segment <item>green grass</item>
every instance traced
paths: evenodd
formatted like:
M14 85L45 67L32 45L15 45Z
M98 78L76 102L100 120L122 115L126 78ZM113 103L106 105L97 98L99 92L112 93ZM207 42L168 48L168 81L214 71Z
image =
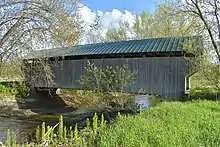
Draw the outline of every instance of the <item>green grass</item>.
M198 88L194 88L190 89L190 95L189 100L214 100L214 101L216 100L216 96L218 93L219 92L215 89L210 87L196 87Z
M177 147L196 146L220 146L220 102L202 101L195 101L193 102L188 102L184 103L178 102L167 102L163 103L156 107L149 110L143 112L137 116L133 116L123 117L115 122L104 131L100 135L99 146L106 147L115 147L119 146L128 147L145 147L149 146L154 147Z

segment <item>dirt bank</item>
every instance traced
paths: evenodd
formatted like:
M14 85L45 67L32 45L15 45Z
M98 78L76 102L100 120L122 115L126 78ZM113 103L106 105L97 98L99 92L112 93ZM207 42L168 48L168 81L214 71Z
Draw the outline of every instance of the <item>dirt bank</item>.
M0 117L28 117L33 116L38 114L33 112L29 109L20 109L20 107L17 101L17 100L10 99L8 100L0 100Z

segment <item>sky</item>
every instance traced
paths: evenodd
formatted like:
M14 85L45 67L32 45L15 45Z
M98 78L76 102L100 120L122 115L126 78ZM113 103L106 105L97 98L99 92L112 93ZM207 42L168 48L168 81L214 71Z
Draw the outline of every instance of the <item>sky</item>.
M99 10L104 12L108 11L112 11L112 9L117 9L122 12L124 12L124 10L127 10L133 13L140 13L144 10L154 11L155 7L155 3L159 3L161 1L159 0L82 0L82 2L88 6L91 10Z
M82 19L84 20L85 24L85 30L89 32L89 27L94 21L96 17L96 16L100 16L101 30L103 31L101 31L103 35L104 36L109 28L114 27L118 27L119 22L127 21L130 25L133 25L136 13L137 14L139 14L144 11L148 11L153 12L155 9L155 4L159 4L162 0L81 0L82 4L82 6L80 9L80 11L82 15Z

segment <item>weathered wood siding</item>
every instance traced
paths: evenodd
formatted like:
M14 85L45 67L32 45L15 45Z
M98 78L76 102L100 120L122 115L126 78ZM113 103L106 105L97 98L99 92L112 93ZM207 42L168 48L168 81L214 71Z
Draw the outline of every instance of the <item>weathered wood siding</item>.
M145 57L141 58L128 58L106 59L89 59L90 63L95 63L98 67L103 68L107 66L113 66L111 67L122 66L127 60L129 69L133 71L137 71L135 84L131 85L127 90L127 92L134 92L136 93L142 89L148 93L153 94L157 94L162 95L163 99L170 100L177 100L182 98L184 94L185 88L185 76L189 73L187 68L186 61L181 57ZM85 67L87 63L87 59L82 60L73 60L55 61L55 63L52 63L52 70L54 73L54 81L57 85L52 87L56 88L71 88L80 89L82 88L78 81L82 75L86 75ZM36 87L45 87L45 85L41 83L36 83Z

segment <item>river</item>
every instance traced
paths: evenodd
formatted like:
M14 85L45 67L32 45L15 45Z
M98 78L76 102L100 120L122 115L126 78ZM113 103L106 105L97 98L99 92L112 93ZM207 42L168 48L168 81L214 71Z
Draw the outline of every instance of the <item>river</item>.
M15 118L4 118L0 117L0 140L1 142L5 142L7 138L7 132L9 128L10 130L10 131L15 133L17 137L17 140L21 142L25 142L30 141L32 135L33 135L32 133L37 126L42 123L42 122L35 120L27 120Z

